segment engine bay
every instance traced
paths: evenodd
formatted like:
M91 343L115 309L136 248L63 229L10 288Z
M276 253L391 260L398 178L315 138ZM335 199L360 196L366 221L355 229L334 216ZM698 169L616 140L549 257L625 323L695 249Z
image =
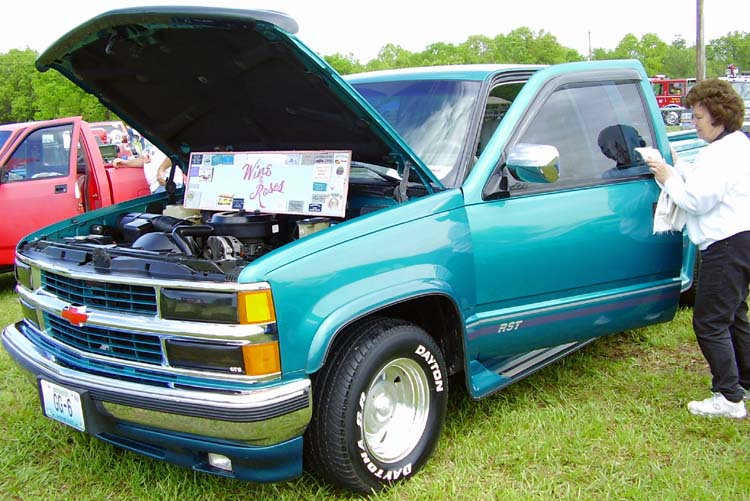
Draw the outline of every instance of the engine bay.
M364 183L354 182L350 189L350 196L344 218L237 211L217 211L186 209L179 203L153 202L143 206L145 210L125 212L115 218L79 225L75 235L56 238L52 235L23 244L20 250L22 255L52 263L63 261L67 264L74 264L80 269L88 267L98 273L121 273L148 277L192 280L235 281L241 270L249 263L274 250L349 220L398 204L392 183L371 179ZM421 196L426 193L423 187L412 185L408 191L411 196Z

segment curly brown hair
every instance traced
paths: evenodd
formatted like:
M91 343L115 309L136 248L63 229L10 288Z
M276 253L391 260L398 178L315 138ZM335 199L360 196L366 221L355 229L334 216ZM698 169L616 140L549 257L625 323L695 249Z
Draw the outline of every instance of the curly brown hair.
M688 93L685 99L685 105L691 108L698 102L707 109L711 116L713 125L723 124L725 131L729 133L742 129L745 106L741 97L734 89L730 83L725 80L715 79L707 79L696 84Z

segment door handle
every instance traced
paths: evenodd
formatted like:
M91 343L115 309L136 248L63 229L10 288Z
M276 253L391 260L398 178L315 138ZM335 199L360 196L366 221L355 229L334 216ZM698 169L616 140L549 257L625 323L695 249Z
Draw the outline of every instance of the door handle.
M67 184L63 184L59 185L55 185L54 192L56 194L67 193Z

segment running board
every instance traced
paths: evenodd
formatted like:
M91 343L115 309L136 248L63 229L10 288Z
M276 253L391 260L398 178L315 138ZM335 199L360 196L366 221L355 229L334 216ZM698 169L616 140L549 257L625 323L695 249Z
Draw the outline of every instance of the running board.
M509 358L505 357L495 365L489 367L475 360L470 362L469 367L470 390L473 398L477 399L482 398L511 384L525 377L594 341L597 337L587 340L569 343L549 348L543 348L535 350Z

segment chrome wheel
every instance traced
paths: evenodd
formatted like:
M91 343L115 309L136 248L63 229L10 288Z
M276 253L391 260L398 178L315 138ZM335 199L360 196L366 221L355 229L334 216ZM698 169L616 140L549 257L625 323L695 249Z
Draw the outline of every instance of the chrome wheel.
M401 358L392 361L382 368L373 380L366 392L367 396L363 408L363 428L365 444L372 457L384 463L392 463L400 460L407 456L421 440L430 411L430 385L427 375L419 364L411 359Z
M680 122L680 115L678 112L674 111L669 111L671 112L667 112L664 116L664 120L666 124L671 126L678 125Z
M304 437L305 463L331 482L358 492L370 494L414 476L430 458L441 434L447 408L448 374L444 357L439 345L422 328L401 319L372 317L358 322L342 333L340 343L334 346L326 363L313 380L313 413Z

